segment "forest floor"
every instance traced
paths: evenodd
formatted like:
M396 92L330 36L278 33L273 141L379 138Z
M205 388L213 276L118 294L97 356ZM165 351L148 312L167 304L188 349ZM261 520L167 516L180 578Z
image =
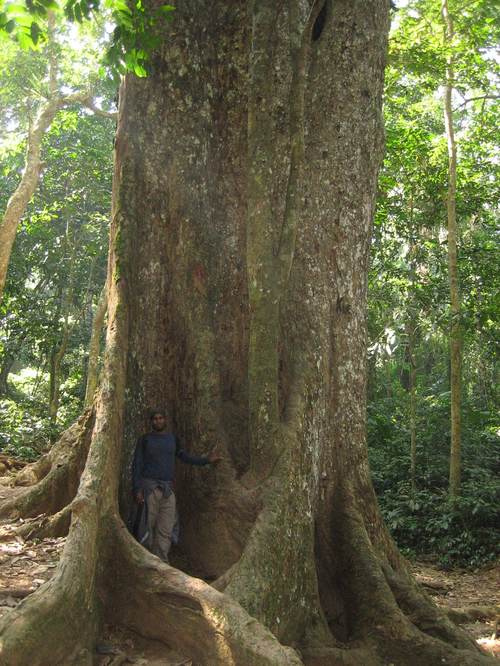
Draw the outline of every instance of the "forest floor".
M417 580L426 590L438 606L459 611L497 607L497 613L500 606L500 563L489 565L482 568L471 570L458 568L451 570L442 570L433 564L415 561L410 563L410 567ZM500 636L498 635L500 619L498 615L460 624L485 650L500 660Z
M427 562L413 562L410 566L417 579L439 606L461 612L465 609L477 609L480 619L462 625L484 649L500 660L499 617L481 618L480 609L500 606L500 563L475 570L456 569L449 571L440 570L435 564ZM0 523L0 618L7 614L53 575L64 544L64 538L49 538L41 540L26 541L16 533L23 520ZM122 664L130 664L154 666L192 666L191 659L169 650L164 644L145 639L129 631L106 626L96 649L94 666L118 666ZM4 477L0 483L0 498L4 498L17 490L8 485L8 479Z

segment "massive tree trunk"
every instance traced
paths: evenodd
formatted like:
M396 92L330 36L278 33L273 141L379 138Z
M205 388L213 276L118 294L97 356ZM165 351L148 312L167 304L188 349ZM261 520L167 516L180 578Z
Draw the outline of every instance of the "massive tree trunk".
M403 664L482 663L484 658L469 639L450 623L416 587L381 521L369 475L365 441L365 324L366 276L377 172L382 152L381 96L389 7L385 0L313 3L229 2L178 2L174 21L145 81L128 76L122 88L116 149L106 357L88 458L77 495L71 502L72 523L57 575L4 620L2 664L89 663L95 633L103 620L119 623L178 648L199 664ZM216 582L211 586L167 566L132 541L118 515L118 469L122 469L121 513L127 512L130 494L129 465L136 436L146 428L147 408L167 405L175 430L186 447L199 454L216 445L226 458L217 469L179 471L177 490L182 520L182 545L172 558L188 572Z

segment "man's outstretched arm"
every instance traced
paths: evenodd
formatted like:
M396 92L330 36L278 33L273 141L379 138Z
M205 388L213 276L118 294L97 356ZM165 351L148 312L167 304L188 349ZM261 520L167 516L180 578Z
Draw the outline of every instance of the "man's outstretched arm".
M211 453L207 456L197 456L190 454L182 448L181 448L177 439L176 440L176 455L182 462L193 465L200 466L204 466L210 464L216 464L222 460L222 456L215 453Z

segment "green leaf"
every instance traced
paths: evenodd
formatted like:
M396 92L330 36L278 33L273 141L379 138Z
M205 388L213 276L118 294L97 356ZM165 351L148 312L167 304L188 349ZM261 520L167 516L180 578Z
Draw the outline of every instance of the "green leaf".
M26 6L17 4L8 4L5 9L6 13L13 16L20 15L26 15L27 11Z
M141 78L147 77L147 70L140 64L136 62L133 67L133 70L136 75L137 76Z
M58 3L54 0L39 0L39 3L43 5L46 9L50 9L57 10L59 7Z
M31 26L30 27L30 32L32 40L35 45L38 43L40 36L42 33L42 31L40 27L36 22L32 22Z
M31 49L35 46L32 39L31 35L23 31L25 30L19 30L16 35L19 44L22 49L27 50Z
M127 3L122 0L115 0L113 4L114 4L114 9L115 9L131 16L132 14L131 10Z

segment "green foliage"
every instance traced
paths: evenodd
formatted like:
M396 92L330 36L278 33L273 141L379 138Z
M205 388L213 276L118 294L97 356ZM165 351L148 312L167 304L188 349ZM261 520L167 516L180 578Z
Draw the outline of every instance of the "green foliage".
M14 2L2 2L0 5L0 36L5 35L9 36L16 40L21 47L25 49L36 49L46 36L42 21L47 17L48 11L56 9L57 5L54 0L17 0Z
M369 407L368 431L370 461L373 479L383 516L398 544L408 556L436 555L441 565L446 567L457 565L474 567L496 558L500 553L500 533L498 521L498 507L500 503L500 441L496 433L500 424L495 421L495 414L477 408L474 404L466 403L463 420L463 473L462 496L454 503L450 503L447 492L449 443L449 393L428 394L419 404L417 424L418 439L416 488L412 490L410 479L409 433L404 407L405 401L402 388L394 384L394 393L390 398L383 394L371 400Z
M26 367L18 374L11 374L8 395L0 397L0 450L10 455L32 461L49 450L52 443L63 430L76 420L81 413L83 398L84 374L81 359L85 352L84 346L89 341L82 336L81 344L73 348L66 358L63 371L65 378L61 387L61 401L57 424L51 423L47 408L47 396L49 385L48 375L44 368ZM24 363L22 355L19 363Z
M125 0L107 0L103 3L99 0L63 0L59 3L55 0L17 0L10 2L0 0L0 40L7 37L13 39L24 49L39 49L41 43L46 42L48 33L47 20L50 11L54 15L63 15L70 22L81 24L87 21L95 21L99 23L102 17L115 25L110 41L104 50L103 64L107 67L115 80L128 71L140 77L146 76L153 51L159 46L166 24L172 17L175 7L170 4L164 4L158 7L147 6L140 0L129 2Z
M457 31L453 43L444 44L439 2L435 0L410 0L396 14L386 81L387 154L381 175L369 283L369 371L368 440L373 477L383 514L400 547L413 554L436 554L443 565L460 564L474 566L498 555L499 458L498 380L495 374L499 336L497 239L499 190L498 167L498 68L493 51L500 25L492 21L492 2L461 3L448 0ZM448 334L450 325L446 239L447 154L440 87L445 80L445 57L452 54L455 66L454 120L458 145L458 184L456 201L459 229L458 262L462 295L461 329L463 338L462 421L463 482L461 497L452 506L447 499L450 434L450 399ZM412 366L416 376L416 478L412 490L410 460L411 425L409 373Z
M0 448L4 453L31 461L35 460L49 448L54 435L59 431L54 431L47 414L47 407L44 394L47 388L46 381L37 381L35 394L30 391L32 382L26 382L16 381L10 396L0 398Z
M496 527L497 519L496 507L500 499L500 484L490 477L486 482L479 483L467 482L463 484L463 495L454 504L450 503L446 491L439 491L422 490L412 493L408 482L401 482L396 488L385 494L381 503L381 509L385 520L400 547L409 556L426 554L437 555L440 565L446 568L453 566L476 567L495 560L500 554L500 530Z
M85 391L85 362L91 330L92 315L105 279L111 192L113 119L95 116L79 106L60 111L43 141L42 153L45 164L38 188L18 231L10 262L4 296L0 305L0 373L4 372L0 386L0 446L9 452L28 457L35 457L80 413ZM4 209L9 195L14 191L24 164L25 143L23 135L33 113L39 105L47 68L45 52L24 52L9 42L7 64L0 71L0 102L5 130L11 133L11 141L0 143L0 207ZM64 31L58 34L61 43L59 57L63 77L74 85L89 80L93 64L92 47L85 51L78 68L75 64L74 47L69 48ZM52 424L48 412L50 356L61 347L65 326L70 330L60 372L60 401L56 425ZM109 88L94 80L93 88L100 93L99 103L105 108L112 105ZM87 36L88 41L95 50L95 43Z
M123 0L109 0L109 4L116 26L112 34L112 40L106 54L105 61L111 68L112 73L116 75L123 74L129 71L134 72L139 78L147 75L150 59L153 52L159 45L165 28L165 23L171 18L174 7L168 4L162 5L156 9L146 8L142 1L128 3Z

